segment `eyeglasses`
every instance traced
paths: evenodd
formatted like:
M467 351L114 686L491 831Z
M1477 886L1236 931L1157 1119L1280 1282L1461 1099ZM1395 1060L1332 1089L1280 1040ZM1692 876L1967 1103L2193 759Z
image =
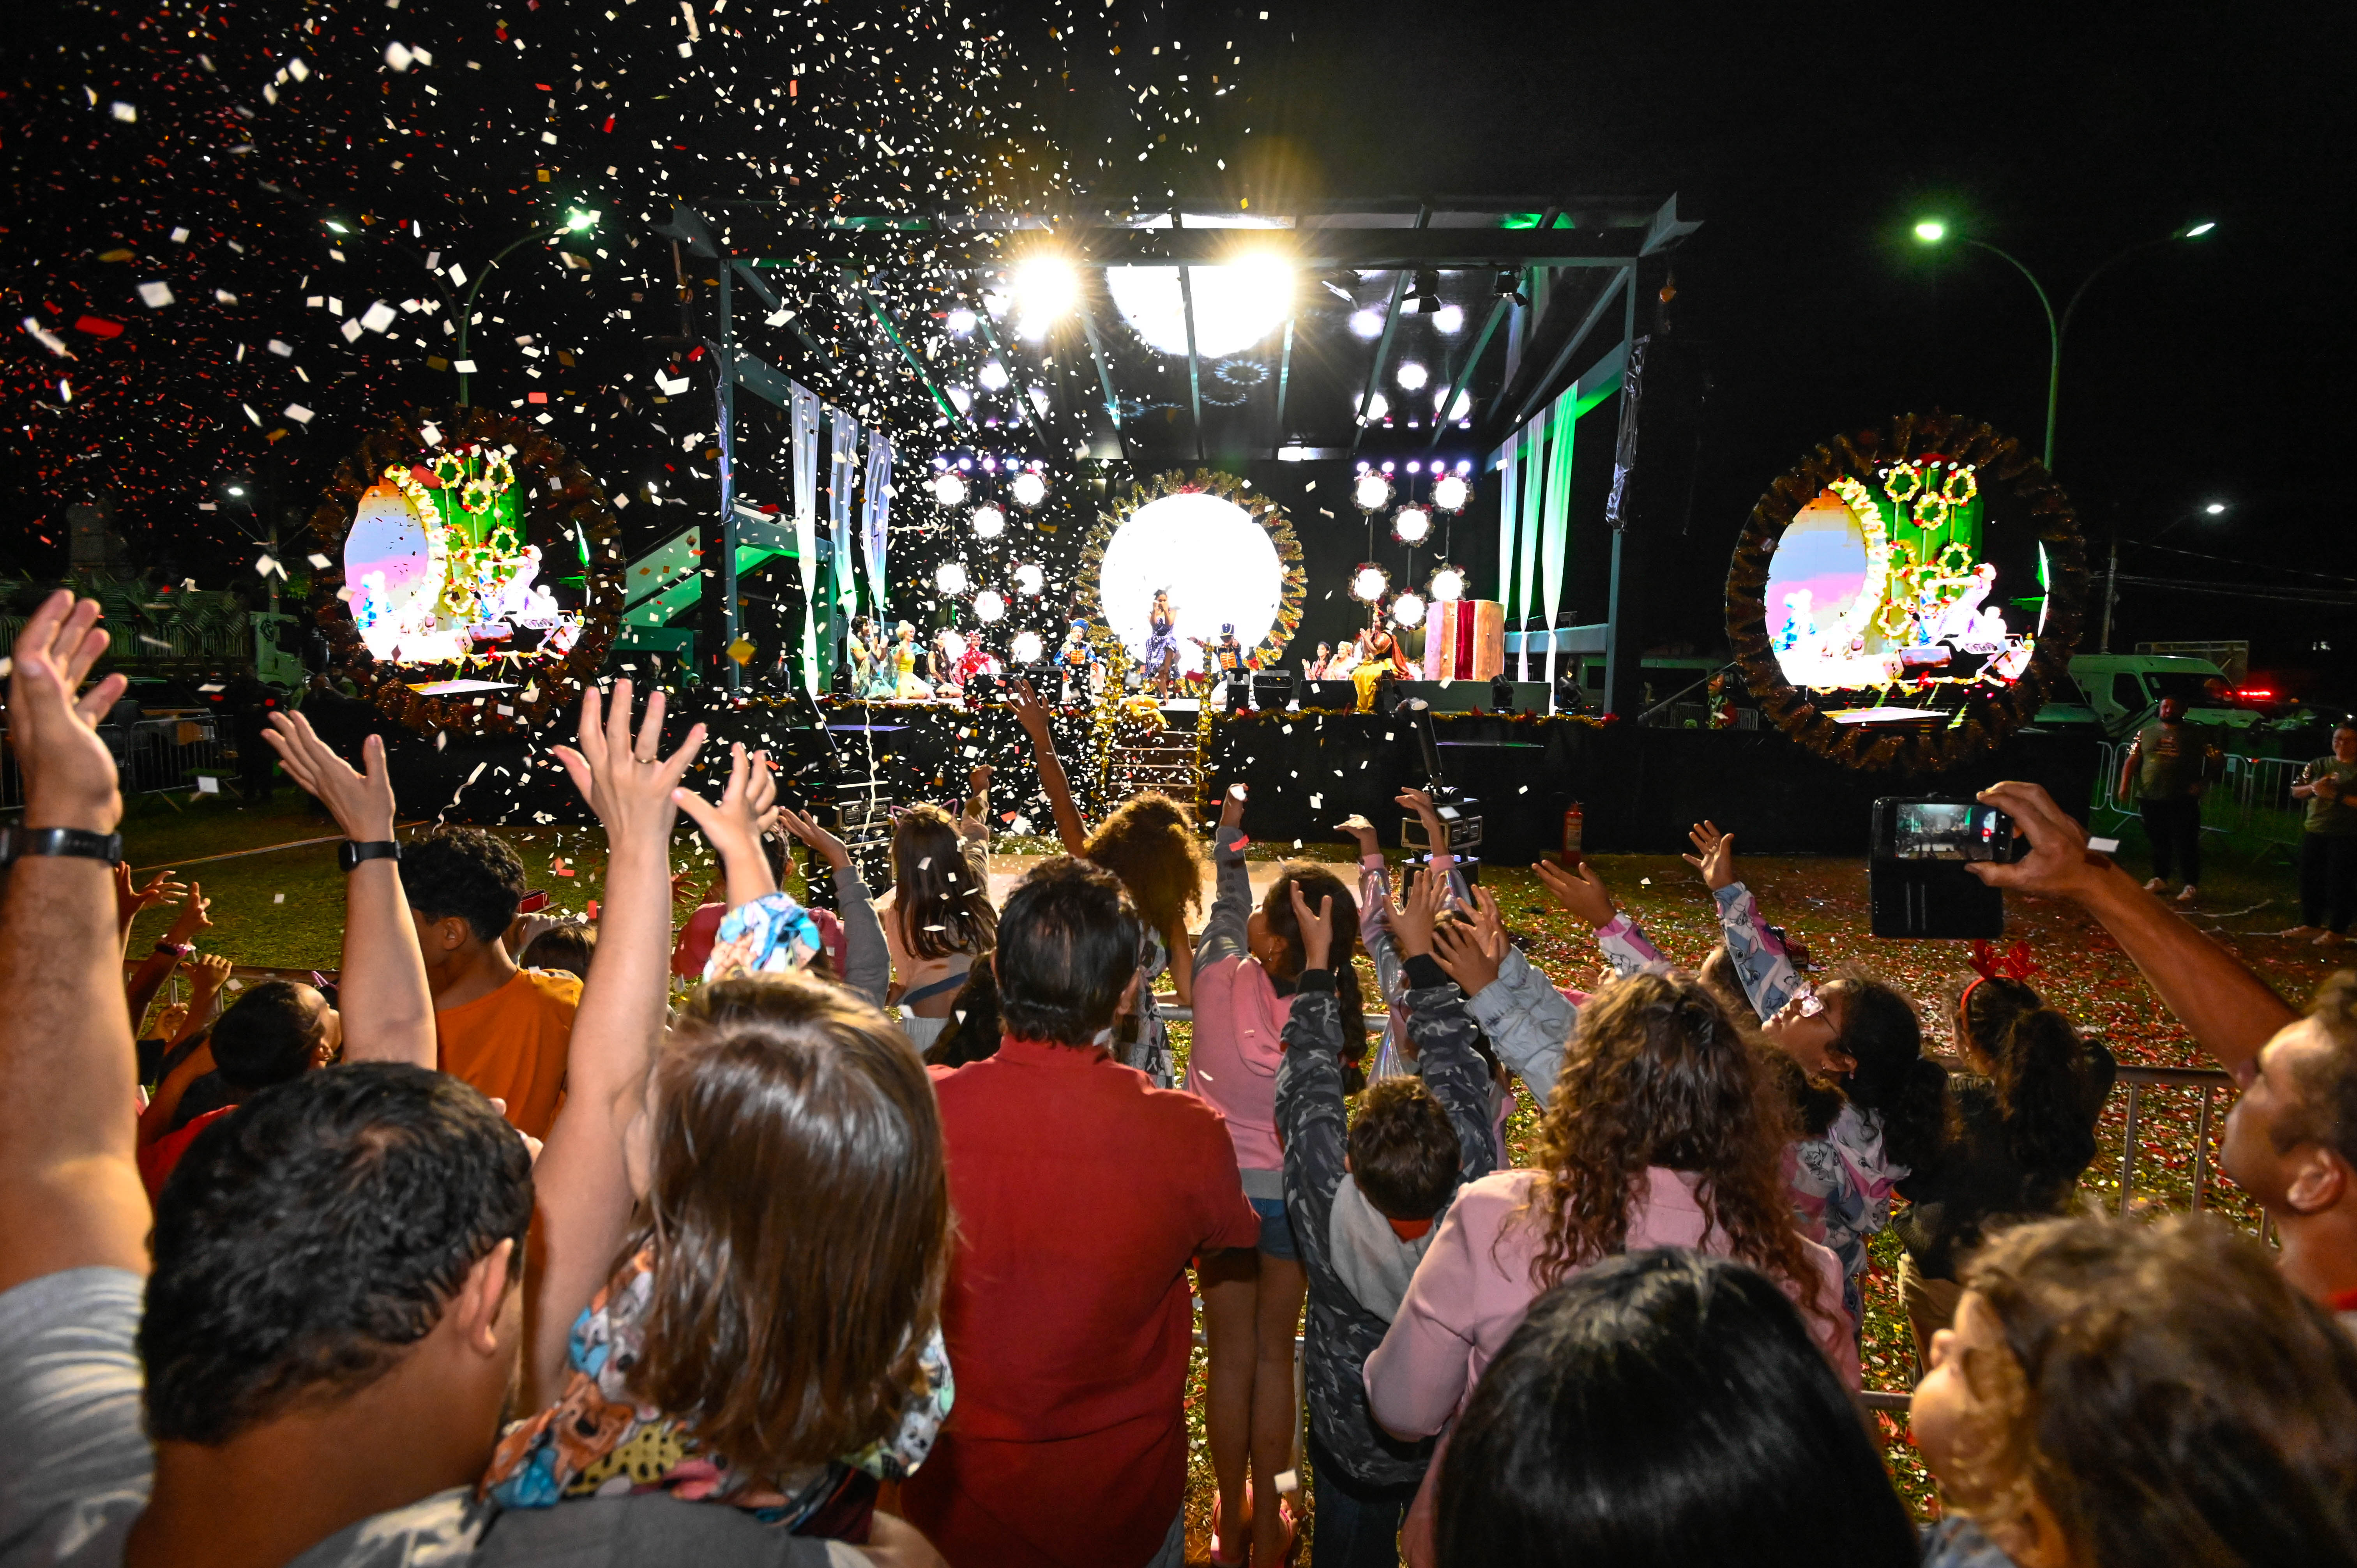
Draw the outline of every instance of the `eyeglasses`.
M1791 994L1789 1004L1793 1006L1800 1017L1807 1018L1820 1016L1825 1010L1826 1001L1817 991L1813 982L1802 981Z

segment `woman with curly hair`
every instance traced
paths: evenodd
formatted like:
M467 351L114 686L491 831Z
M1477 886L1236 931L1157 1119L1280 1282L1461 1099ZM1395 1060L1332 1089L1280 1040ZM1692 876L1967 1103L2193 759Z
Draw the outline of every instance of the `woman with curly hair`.
M1813 1340L1849 1388L1859 1385L1859 1364L1850 1319L1841 1307L1841 1265L1829 1251L1802 1236L1785 1189L1781 1165L1789 1130L1744 1036L1715 995L1688 976L1642 972L1616 982L1588 1001L1541 1126L1534 1167L1499 1172L1462 1187L1415 1274L1388 1335L1366 1363L1365 1386L1374 1418L1404 1442L1441 1432L1541 1293L1605 1258L1661 1246L1687 1247L1749 1263L1770 1276L1799 1303ZM1436 1462L1410 1515L1405 1538L1411 1564L1430 1563Z
M902 1015L903 1027L920 1052L930 1047L949 1020L955 997L971 968L995 946L996 911L988 897L986 794L991 769L976 768L963 814L956 818L929 803L909 809L897 821L891 845L896 885L880 914L892 962L894 987L890 999Z
M1931 1338L1953 1321L1962 1263L2002 1221L2060 1215L2069 1208L2080 1176L2095 1156L2095 1122L2115 1079L2116 1063L2102 1043L2082 1039L2073 1025L2020 977L1996 971L2002 959L1960 985L1953 1009L1955 1038L1969 1071L1949 1079L1953 1133L1935 1162L1898 1184L1910 1207L1892 1222L1906 1249L1899 1279L1921 1369L1928 1369Z

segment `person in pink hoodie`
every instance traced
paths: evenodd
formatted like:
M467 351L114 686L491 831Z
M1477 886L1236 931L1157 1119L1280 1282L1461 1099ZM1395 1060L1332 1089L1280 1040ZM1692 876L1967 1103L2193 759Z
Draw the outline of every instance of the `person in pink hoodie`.
M1803 1237L1784 1188L1781 1157L1787 1133L1761 1085L1755 1058L1717 997L1688 976L1646 972L1620 980L1589 1000L1542 1124L1534 1167L1499 1172L1463 1187L1416 1270L1388 1334L1365 1364L1364 1383L1375 1420L1403 1441L1426 1438L1447 1428L1539 1294L1606 1257L1665 1246L1691 1248L1749 1263L1781 1283L1797 1303L1814 1339L1847 1388L1859 1386L1859 1357L1843 1302L1843 1268L1829 1250ZM1431 1563L1437 1455L1403 1532L1411 1568Z
M1259 1244L1198 1260L1210 1361L1207 1424L1219 1492L1213 1509L1213 1563L1242 1563L1248 1539L1254 1562L1278 1563L1289 1551L1294 1521L1275 1500L1275 1477L1291 1467L1299 1416L1294 1395L1294 1342L1308 1285L1283 1200L1283 1156L1275 1122L1275 1079L1304 952L1292 896L1297 886L1311 907L1330 898L1338 936L1330 959L1348 1064L1355 1069L1364 1051L1363 1003L1352 965L1359 919L1351 893L1329 867L1312 862L1287 862L1255 910L1243 856L1243 786L1230 789L1216 836L1214 902L1195 956L1193 1037L1185 1088L1224 1114L1246 1195L1262 1219Z

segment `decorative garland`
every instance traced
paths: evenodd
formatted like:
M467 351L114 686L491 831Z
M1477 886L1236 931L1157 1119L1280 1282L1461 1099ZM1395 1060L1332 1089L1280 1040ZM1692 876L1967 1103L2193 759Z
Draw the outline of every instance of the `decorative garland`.
M315 575L316 618L328 640L331 664L387 715L419 732L512 733L542 725L566 710L604 665L622 608L625 563L619 531L605 492L579 464L535 424L500 412L469 406L429 416L401 415L366 435L337 468L312 515L311 527L331 564ZM397 665L377 660L363 643L347 601L342 550L360 499L392 468L422 489L411 470L428 462L438 482L457 481L459 507L471 516L488 514L500 490L518 485L519 531L528 539L535 518L544 539L579 530L588 542L580 636L559 660L532 662L518 671L524 682L518 691L425 697L411 682L477 671L496 675L510 662L498 654L465 658L440 667ZM457 454L471 446L487 457L479 473Z
M2036 458L1985 424L1937 413L1897 416L1883 426L1822 446L1774 481L1751 511L1736 548L1727 578L1727 610L1729 642L1746 682L1770 720L1808 750L1849 768L1913 773L1947 771L1999 745L2028 723L2066 680L2068 659L2083 623L2086 575L2084 549L2070 501ZM2046 614L2027 665L2013 680L1941 688L1962 693L1960 706L1924 709L1926 723L1901 727L1841 725L1784 675L1769 626L1764 596L1774 550L1799 510L1829 490L1861 518L1874 510L1863 490L1879 480L1896 506L1910 505L1922 526L1939 526L1976 496L1994 496L2006 507L1998 526L2032 526L2044 547L2048 571ZM1932 562L1894 561L1887 537L1876 560L1878 527L1868 532L1868 574L1908 583L1951 566L1952 544ZM1912 693L1912 687L1885 692L1886 702Z
M1266 495L1250 490L1240 478L1222 472L1199 469L1190 477L1176 469L1155 477L1100 513L1083 545L1076 594L1081 607L1102 607L1102 562L1114 533L1141 507L1164 497L1183 493L1209 493L1242 508L1269 534L1285 574L1276 618L1269 633L1245 653L1246 671L1276 668L1301 622L1306 588L1301 546L1281 507ZM1092 626L1102 624L1101 617L1092 618Z

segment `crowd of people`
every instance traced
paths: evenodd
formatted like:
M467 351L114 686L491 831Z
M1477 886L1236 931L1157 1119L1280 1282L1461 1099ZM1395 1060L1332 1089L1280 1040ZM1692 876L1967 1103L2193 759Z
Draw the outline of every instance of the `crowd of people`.
M1355 886L1325 863L1288 860L1254 894L1240 788L1223 797L1207 858L1192 808L1150 794L1085 822L1029 688L1014 697L1065 849L992 897L987 767L957 811L911 810L896 829L890 891L873 899L841 842L780 799L763 754L705 762L701 725L663 750L664 696L590 690L562 763L603 830L607 876L594 926L522 915L523 867L495 833L453 827L401 841L382 742L341 758L295 713L272 715L267 744L344 832L345 945L334 983L243 985L188 948L208 919L201 887L121 874L116 767L96 729L122 682L84 682L106 644L94 604L58 594L28 621L8 671L10 736L27 790L0 888L0 1399L18 1412L0 1508L0 1564L759 1563L1172 1568L1185 1560L1186 1388L1200 1300L1215 1563L1375 1564L1924 1563L1953 1568L2357 1563L2357 972L2334 977L2302 1014L2117 867L2034 785L1995 786L2029 853L1974 874L2099 920L2189 1032L2241 1082L2221 1163L2276 1222L2279 1253L2211 1217L2108 1218L2075 1199L2115 1064L2039 993L2032 954L1981 949L1941 1005L1956 1055L1930 1049L1921 1001L1864 969L1816 973L1740 877L1732 836L1697 823L1692 856L1723 939L1693 972L1667 961L1587 864L1538 868L1607 966L1590 987L1545 975L1444 852L1399 883L1362 819ZM1889 1227L1906 1250L1901 1288L1921 1367L1910 1428L1945 1502L1936 1524L1910 1524L1857 1402L1866 1239ZM683 922L672 860L683 814L719 858L717 884ZM1530 1164L1512 1165L1501 1131L1518 1079L1544 1107ZM172 929L125 978L131 916L175 901ZM164 978L194 961L191 1001L148 1022ZM1180 1072L1163 985L1192 1015Z

